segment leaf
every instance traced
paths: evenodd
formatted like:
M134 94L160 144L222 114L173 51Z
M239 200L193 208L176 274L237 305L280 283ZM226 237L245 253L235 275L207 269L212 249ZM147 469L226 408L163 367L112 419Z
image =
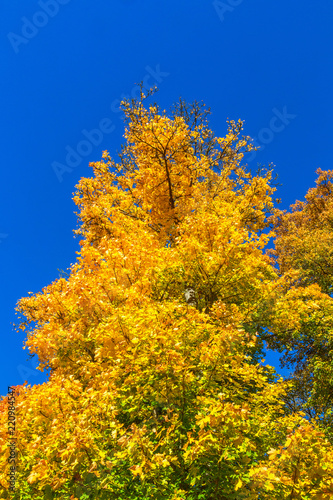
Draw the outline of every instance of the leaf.
M235 486L235 491L239 490L242 486L243 484L242 480L240 479L238 479L238 481Z

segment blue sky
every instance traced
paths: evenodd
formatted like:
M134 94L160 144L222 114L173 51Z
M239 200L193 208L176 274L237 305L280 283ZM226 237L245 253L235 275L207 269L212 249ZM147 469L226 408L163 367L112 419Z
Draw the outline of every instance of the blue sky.
M114 0L110 2L99 0L2 0L0 8L0 46L2 61L1 96L2 122L1 131L2 153L0 212L1 298L1 359L0 394L6 394L8 385L42 383L46 375L36 371L37 360L28 360L28 353L22 349L24 335L13 331L15 303L30 291L37 292L60 276L58 269L65 270L75 261L78 242L71 231L77 227L72 196L79 178L92 175L88 163L100 159L102 150L108 149L115 158L123 140L123 125L118 106L120 98L135 96L136 83L142 81L160 87L155 99L166 109L182 96L186 101L201 100L212 109L211 126L218 136L226 133L226 119L245 119L245 134L252 136L262 148L248 164L252 168L272 162L282 184L277 194L282 200L282 208L286 208L297 199L302 199L315 180L315 169L331 169L330 149L332 138L332 36L333 5L332 0L292 2L285 0L228 0L217 2L201 0ZM278 368L278 356L270 355L266 359Z

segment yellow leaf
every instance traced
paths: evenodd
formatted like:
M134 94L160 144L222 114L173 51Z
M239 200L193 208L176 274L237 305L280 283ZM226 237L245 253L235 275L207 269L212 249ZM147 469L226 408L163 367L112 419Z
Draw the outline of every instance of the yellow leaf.
M235 487L235 491L239 490L242 486L242 484L243 484L241 479L239 479Z

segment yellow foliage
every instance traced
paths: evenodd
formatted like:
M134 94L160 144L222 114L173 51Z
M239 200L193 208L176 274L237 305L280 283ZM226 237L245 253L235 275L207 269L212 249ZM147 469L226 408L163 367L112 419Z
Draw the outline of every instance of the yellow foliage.
M177 115L169 118L154 106L146 109L141 102L134 105L124 103L127 124L125 135L127 142L118 165L105 150L100 161L92 164L94 178L80 180L74 200L79 208L81 249L67 279L60 278L40 292L20 300L17 308L25 316L28 333L25 346L40 359L40 368L50 368L50 379L42 385L20 387L16 398L18 451L17 489L40 500L48 487L65 497L74 499L83 485L98 498L120 499L145 498L185 499L193 487L213 498L257 498L287 498L293 488L325 496L329 488L333 450L315 427L298 414L287 417L283 398L289 385L274 378L273 371L257 364L262 344L257 331L269 309L276 326L287 321L295 327L323 295L316 285L305 290L292 289L285 295L288 279L280 276L263 250L269 239L267 216L273 208L271 172L252 176L241 164L245 152L253 149L247 137L240 137L242 122L229 122L226 137L215 138L195 105L190 112L194 126L180 107ZM1 494L7 491L8 452L0 458ZM1 429L5 429L7 401L4 397L0 406ZM184 296L186 289L192 289L197 297L190 303ZM0 449L5 449L5 432L0 433Z

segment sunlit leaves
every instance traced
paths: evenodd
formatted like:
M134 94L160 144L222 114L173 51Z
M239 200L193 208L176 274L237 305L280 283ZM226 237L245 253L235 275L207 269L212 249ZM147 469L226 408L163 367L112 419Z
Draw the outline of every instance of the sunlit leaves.
M275 498L306 498L311 487L317 496L329 494L332 449L318 429L285 405L291 386L276 376L273 368L258 365L262 347L260 334L268 323L276 333L289 324L298 336L304 321L324 321L323 312L329 306L327 296L315 282L306 288L295 286L294 279L298 272L292 269L282 277L263 250L272 235L267 217L273 210L271 171L252 176L241 163L244 153L253 149L249 138L240 136L243 122L228 121L226 137L216 138L206 123L207 112L196 103L188 107L181 101L171 117L154 105L145 109L142 100L123 104L126 117L125 144L118 163L104 150L101 161L92 164L94 177L80 180L74 198L79 210L81 248L66 280L63 276L37 294L21 299L17 308L26 319L26 348L39 356L40 368L49 367L51 374L47 383L35 387L23 386L17 398L19 461L17 487L21 499L61 498L138 500L144 498L229 500ZM7 498L6 452L1 459L1 495ZM6 398L0 405L1 430L6 428ZM187 301L185 291L192 288L197 300ZM315 473L311 470L307 456L314 455ZM2 431L0 446L5 451L5 435Z
M296 202L288 213L276 210L272 219L277 237L275 243L275 250L270 252L276 257L281 276L288 284L285 292L275 304L274 312L269 322L274 335L269 341L271 345L284 351L283 362L296 369L294 376L295 383L288 399L290 408L302 408L310 418L316 417L331 440L333 427L332 412L332 393L333 381L332 372L333 338L333 301L332 297L333 275L332 247L333 241L333 197L332 184L333 172L317 169L316 187L309 189L303 202Z

